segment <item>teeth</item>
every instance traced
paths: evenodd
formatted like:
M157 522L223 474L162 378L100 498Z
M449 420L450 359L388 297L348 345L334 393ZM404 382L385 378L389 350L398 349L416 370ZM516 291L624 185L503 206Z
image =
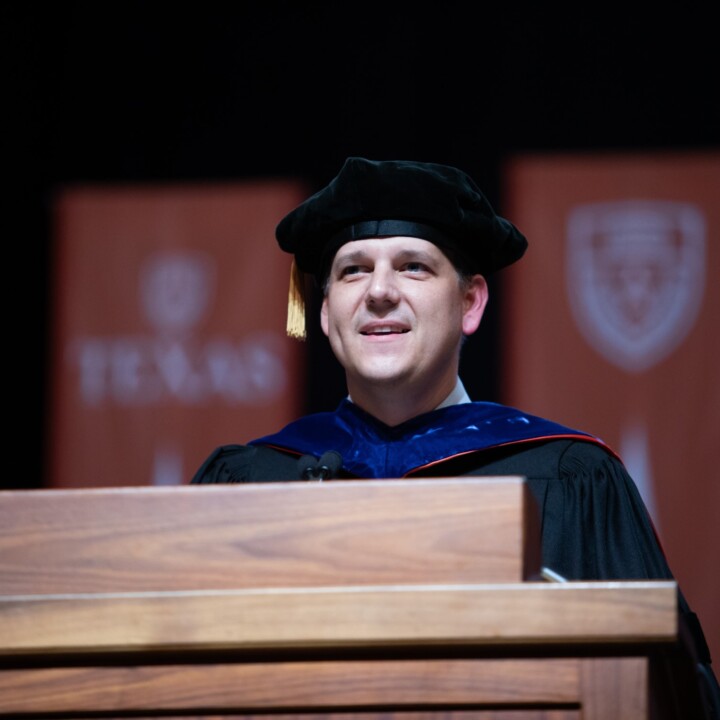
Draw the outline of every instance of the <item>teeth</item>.
M370 331L365 331L361 334L368 335L396 334L408 332L407 330L394 328L395 327L378 327L380 328L375 328Z

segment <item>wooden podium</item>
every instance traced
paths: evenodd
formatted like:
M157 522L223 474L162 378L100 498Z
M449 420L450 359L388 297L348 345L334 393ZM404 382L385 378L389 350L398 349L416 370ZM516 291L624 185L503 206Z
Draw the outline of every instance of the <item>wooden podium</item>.
M541 575L536 507L522 478L503 478L311 482L112 489L3 491L0 495L0 716L29 718L128 717L185 717L364 718L370 717L577 720L647 718L648 706L648 657L677 638L676 585L671 582L546 582Z

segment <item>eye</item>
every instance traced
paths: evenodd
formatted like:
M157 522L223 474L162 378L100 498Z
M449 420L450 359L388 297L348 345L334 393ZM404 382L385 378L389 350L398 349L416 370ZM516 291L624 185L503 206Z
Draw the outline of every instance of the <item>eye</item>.
M349 276L356 275L362 272L363 270L362 266L358 265L349 265L342 267L339 271L339 276L342 278Z
M403 271L412 274L426 274L431 272L429 267L423 263L418 261L411 261L406 263L402 268Z

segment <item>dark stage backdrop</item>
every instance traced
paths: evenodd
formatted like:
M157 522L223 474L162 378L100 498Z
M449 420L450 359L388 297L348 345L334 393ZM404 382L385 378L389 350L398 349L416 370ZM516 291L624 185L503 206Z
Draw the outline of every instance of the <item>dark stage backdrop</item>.
M13 382L21 388L22 428L32 451L24 454L20 468L0 479L1 487L37 487L51 472L47 438L52 416L49 408L55 268L54 197L73 186L238 182L294 178L315 189L331 178L348 155L418 159L455 164L471 174L500 210L504 204L499 180L501 163L515 152L619 151L717 148L720 143L720 96L717 92L717 26L708 7L697 5L672 14L625 6L620 14L602 6L570 10L563 6L476 5L453 0L441 4L404 1L389 3L288 2L179 4L162 2L97 3L80 0L45 5L9 1L0 10L3 62L3 158L6 182L3 210L10 266L21 274L21 312L9 315ZM465 350L464 377L474 397L496 399L502 372L496 356L496 318L501 302L498 279L483 329ZM322 342L309 342L305 407L316 410L332 406L342 392L342 382Z

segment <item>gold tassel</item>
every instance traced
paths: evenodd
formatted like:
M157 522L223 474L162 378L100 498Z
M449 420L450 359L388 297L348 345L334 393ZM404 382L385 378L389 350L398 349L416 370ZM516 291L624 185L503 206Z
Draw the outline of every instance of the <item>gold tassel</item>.
M287 326L286 331L288 336L301 340L306 340L306 334L305 295L304 288L304 277L293 258L291 268L290 285L288 299Z

